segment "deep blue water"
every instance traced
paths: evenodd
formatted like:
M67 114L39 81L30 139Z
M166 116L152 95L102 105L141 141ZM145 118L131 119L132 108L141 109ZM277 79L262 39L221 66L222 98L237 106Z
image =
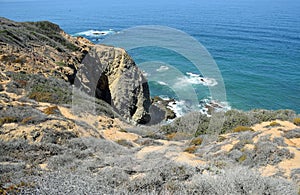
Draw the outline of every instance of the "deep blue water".
M136 0L129 0L125 1L117 0L112 1L92 0L80 1L76 0L54 1L16 0L12 1L6 0L0 0L0 16L19 21L29 21L48 20L58 24L68 33L73 34L93 30L106 31L110 29L115 32L139 25L164 25L181 30L194 37L206 47L215 60L222 74L225 83L228 102L232 108L247 110L256 108L275 109L294 109L300 114L300 0L294 0L191 0L181 1L156 0L147 2ZM187 69L182 71L196 73L186 64L190 63L175 55L164 55L158 50L147 48L143 50L128 51L137 62L146 61L161 55L160 59L170 63L179 64ZM170 87L154 82L150 82L151 95L158 95L175 96ZM194 86L200 100L209 97L209 92L205 86ZM92 41L96 41L93 37L89 37Z

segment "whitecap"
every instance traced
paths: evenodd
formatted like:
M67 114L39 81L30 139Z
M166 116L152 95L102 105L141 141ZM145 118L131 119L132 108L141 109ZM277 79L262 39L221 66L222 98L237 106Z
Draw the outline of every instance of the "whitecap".
M188 102L181 100L170 101L168 105L168 109L169 107L176 115L178 117L184 116L186 114L192 111L196 111L206 115L209 117L211 117L210 113L209 115L209 110L213 109L214 111L219 112L225 112L229 110L231 110L231 108L228 102L219 102L210 98L206 98L199 101L199 105L197 107L193 107L189 106ZM166 97L162 98L165 100L170 100L170 98Z
M161 72L163 72L169 70L169 67L165 66L160 66L160 68L156 69L156 71Z
M168 84L162 81L157 81L158 84L167 86Z
M199 102L200 104L200 108L201 108L200 112L209 116L208 111L210 109L212 109L217 112L221 112L221 111L225 112L232 109L228 102L220 102L216 100L212 100L211 98L206 98L208 99L203 99Z
M186 72L187 75L191 77L201 77L201 75L189 72Z
M169 108L176 114L176 117L180 117L187 113L186 102L182 100L173 102L169 102L168 107Z
M88 37L97 38L105 36L111 34L115 34L116 32L112 29L108 29L110 30L102 30L104 31L98 30L91 30L80 32L73 35L75 36L84 36Z
M198 85L209 86L215 86L219 83L213 78L209 78L203 77L200 75L188 72L186 73L188 76L188 77L186 76L178 78L178 80L175 84L175 86L182 87L183 87L190 84Z

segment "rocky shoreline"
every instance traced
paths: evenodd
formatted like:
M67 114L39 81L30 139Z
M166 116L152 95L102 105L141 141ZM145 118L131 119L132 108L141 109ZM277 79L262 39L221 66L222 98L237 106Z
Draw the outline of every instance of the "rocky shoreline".
M150 98L148 86L141 73L124 49L101 45L96 46L82 37L72 37L63 32L57 25L49 22L16 22L0 17L0 177L0 194L7 194L288 194L299 194L300 176L300 115L291 110L280 110L274 111L257 109L246 112L235 110L215 113L223 119L222 128L215 129L218 125L210 124L213 118L199 112L192 112L179 118L170 108L170 104L176 104L175 100L165 100L159 97ZM219 104L211 104L207 108L212 114ZM167 118L173 122L165 124L159 123Z

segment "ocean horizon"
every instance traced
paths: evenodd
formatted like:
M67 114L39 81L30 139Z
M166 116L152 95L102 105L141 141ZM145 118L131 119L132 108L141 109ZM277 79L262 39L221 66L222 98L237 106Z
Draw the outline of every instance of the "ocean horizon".
M68 1L61 2L56 0L52 1L19 0L13 1L0 0L0 16L17 21L35 21L46 20L56 23L65 31L74 36L83 36L95 43L100 43L108 36L121 32L126 29L142 25L156 25L167 26L184 32L193 37L207 49L217 64L225 84L228 107L241 110L262 109L276 110L281 109L291 109L300 114L300 2L296 0L289 0L285 1L277 0L272 1L266 0L231 0L225 1L217 0L212 2L201 0L181 1L177 0L170 2L165 0L146 2L142 2L137 0L124 2L119 0L113 2L105 1ZM152 61L164 62L178 68L186 78L183 83L189 82L195 90L200 102L207 103L211 96L207 86L215 85L214 78L205 78L191 66L189 61L176 53L157 48L142 48L128 51L138 65L143 62ZM177 98L173 88L168 85L165 79L173 76L168 73L168 69L164 64L152 71L163 72L162 76L154 81L149 81L151 96L159 96L167 98ZM206 82L200 82L202 78Z

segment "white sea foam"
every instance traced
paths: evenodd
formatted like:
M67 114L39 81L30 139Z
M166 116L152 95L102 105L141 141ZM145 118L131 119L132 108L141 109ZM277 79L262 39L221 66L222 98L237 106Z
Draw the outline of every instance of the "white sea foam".
M203 99L201 100L199 105L200 109L200 112L209 116L208 111L209 109L213 109L214 111L219 112L223 111L225 112L232 109L228 102L219 102L215 100L210 99L212 98L206 98L208 99Z
M167 86L168 84L162 81L157 81L157 83L161 84L159 85L163 85Z
M188 109L186 105L186 102L182 100L180 101L170 102L168 105L169 108L175 113L177 117L180 117L187 113Z
M147 73L146 71L142 71L143 76L147 78L152 74Z
M216 86L218 84L216 80L213 78L209 78L203 77L200 75L188 72L186 73L189 77L186 79L185 80L186 82L192 84L197 84L207 86Z
M169 70L169 67L165 66L160 66L160 68L156 69L156 71L161 72L163 72Z
M223 111L227 111L231 109L230 105L226 102L218 102L214 100L211 100L211 98L205 98L207 99L202 99L197 107L193 107L189 106L188 102L181 100L170 101L168 105L169 108L173 111L174 111L177 117L180 117L190 112L194 111L199 112L208 116L208 117L212 116L209 114L209 108L213 109L217 112ZM165 100L170 100L170 98L166 97L160 97Z
M108 29L110 30L102 30L104 31L96 30L91 30L80 32L73 35L77 36L84 36L97 38L105 36L111 34L115 34L116 32L112 29Z
M189 73L186 73L188 76L179 77L177 83L176 81L175 86L179 87L183 87L188 85L191 84L197 85L210 86L215 86L219 83L213 78L206 78L196 74L187 72Z

